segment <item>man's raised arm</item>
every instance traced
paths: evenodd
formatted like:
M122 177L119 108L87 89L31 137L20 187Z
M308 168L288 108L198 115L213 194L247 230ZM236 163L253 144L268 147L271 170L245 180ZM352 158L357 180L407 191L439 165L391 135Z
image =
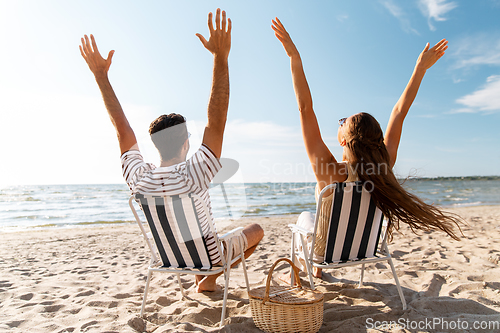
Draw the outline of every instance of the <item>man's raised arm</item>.
M229 86L228 57L231 45L231 20L228 18L226 23L226 13L222 10L222 21L221 18L221 10L217 8L215 21L216 27L214 30L212 19L213 14L209 12L208 19L208 24L210 35L208 42L201 34L196 34L206 49L210 51L214 56L214 63L212 89L208 106L208 122L204 132L203 143L209 147L218 158L221 156L223 137L227 116L229 100Z
M123 111L111 85L108 78L108 71L111 64L111 60L115 50L110 51L107 59L104 59L99 52L93 35L90 35L91 43L87 35L81 39L80 52L94 75L100 90L107 110L110 118L116 130L121 152L122 154L132 148L137 149L137 143L135 135Z

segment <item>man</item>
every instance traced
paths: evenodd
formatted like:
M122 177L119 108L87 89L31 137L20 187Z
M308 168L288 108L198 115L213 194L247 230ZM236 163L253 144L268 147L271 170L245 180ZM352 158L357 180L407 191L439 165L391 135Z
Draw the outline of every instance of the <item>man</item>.
M188 134L184 117L178 114L162 115L151 123L149 131L153 142L159 151L161 159L160 168L144 161L139 151L135 135L108 80L108 72L114 51L109 52L107 59L101 57L93 36L82 38L81 53L95 77L111 120L116 130L120 147L123 176L133 193L175 195L194 192L199 195L210 209L209 184L221 167L220 158L229 101L229 86L228 59L231 43L231 20L226 18L226 13L222 10L222 21L220 8L216 10L215 30L212 21L212 12L208 16L208 24L210 35L208 42L201 34L197 34L204 47L214 55L213 83L208 108L208 122L205 128L202 146L190 159L185 160L189 147ZM263 236L263 230L257 223L245 227L243 231L245 258L251 255ZM209 234L209 219L200 213L200 222L213 264L221 261L214 239ZM215 275L207 276L196 276L197 292L213 291L217 288ZM239 253L238 242L233 242L235 248ZM201 205L197 203L197 209Z

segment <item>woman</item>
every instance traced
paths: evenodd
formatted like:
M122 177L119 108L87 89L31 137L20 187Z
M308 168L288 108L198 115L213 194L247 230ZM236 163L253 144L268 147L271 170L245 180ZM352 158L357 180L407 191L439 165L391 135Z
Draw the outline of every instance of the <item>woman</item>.
M298 50L281 22L277 18L271 22L276 36L283 45L287 54L290 58L293 83L300 114L302 132L307 153L317 181L316 198L325 186L338 182L361 181L365 183L369 181L373 188L371 195L389 222L388 232L391 237L394 228L398 231L400 222L408 224L412 230L431 230L436 229L444 231L454 239L459 240L454 230L460 220L458 216L444 213L436 207L427 204L417 197L406 191L399 183L392 170L395 163L404 120L415 97L427 69L433 66L444 54L447 47L447 41L443 39L431 48L427 44L417 60L415 68L409 82L400 98L394 107L384 136L379 123L368 113L359 113L339 120L338 140L343 149L342 161L338 162L323 141L313 108L312 99ZM325 251L326 235L329 225L328 216L320 216L318 224L314 253L317 258L321 259ZM314 224L314 216L310 213L304 213L299 217L298 224L312 231ZM322 211L331 212L332 194L326 193L322 203ZM314 275L321 278L321 270L315 270Z

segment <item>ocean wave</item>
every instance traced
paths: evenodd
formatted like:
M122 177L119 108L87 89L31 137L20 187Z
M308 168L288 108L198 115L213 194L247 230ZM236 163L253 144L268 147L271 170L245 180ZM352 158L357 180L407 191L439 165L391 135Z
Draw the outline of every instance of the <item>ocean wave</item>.
M15 196L7 194L4 194L4 196L0 202L24 202L22 201L31 202L39 202L43 200L41 199L35 198L31 196L26 197L21 195L17 196L18 195Z
M49 228L57 227L62 226L60 224L52 223L48 224L36 225L30 227L32 228L36 228L38 229Z
M251 206L262 207L291 207L289 208L298 207L303 207L316 206L315 202L303 203L299 203L290 203L276 204L272 204L266 203L253 205Z
M17 219L37 219L41 216L35 215L30 215L24 216L20 215L22 216L16 216L12 218Z
M41 219L45 220L56 219L64 219L68 217L68 215L18 215L20 216L15 216L10 218L17 219L27 219L32 220Z
M485 205L485 203L481 201L476 201L478 202L459 203L455 203L449 206L452 207L465 207L480 206ZM496 203L499 204L500 204L500 203Z
M128 205L129 190L125 184L107 184L105 185L62 185L40 186L14 186L0 190L0 230L11 226L15 229L30 227L51 228L128 223L134 218ZM298 214L302 211L315 211L314 190L315 183L253 183L251 184L225 184L233 217L237 215L245 217ZM425 202L434 203L442 207L493 205L500 205L500 179L495 180L431 181L410 180L404 185L408 190L422 198ZM220 191L220 187L213 187L212 200L212 210L215 218L228 218L227 205Z
M265 212L269 211L266 209L256 208L252 208L254 209L250 209L245 212L245 215L252 214L256 214L264 212Z
M102 225L119 224L123 224L136 223L136 221L128 220L116 220L112 221L103 221L83 222L71 223L67 222L38 224L34 225L33 224L27 225L8 225L0 226L0 233L4 232L8 233L13 232L17 232L27 230L32 230L34 229L39 230L59 228L82 228Z
M115 224L132 223L136 223L136 221L132 220L115 220L111 221L100 221L86 222L82 222L74 223L73 225L81 226L90 225L100 225Z

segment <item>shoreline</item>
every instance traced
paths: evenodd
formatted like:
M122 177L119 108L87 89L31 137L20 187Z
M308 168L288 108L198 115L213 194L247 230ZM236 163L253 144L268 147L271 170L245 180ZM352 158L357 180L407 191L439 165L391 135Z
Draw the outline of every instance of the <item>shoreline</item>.
M133 224L138 223L134 220L119 220L115 221L104 221L86 222L68 223L61 225L47 223L45 224L22 227L4 227L0 226L0 234L5 233L26 232L42 230L63 230L75 228L76 229L98 227L113 226ZM458 210L466 208L482 207L487 208L500 208L500 203L496 204L458 204L450 206L437 206L445 211L452 210ZM263 218L277 218L301 215L297 211L296 213L282 214L256 215L242 216L235 220L232 221L236 223L240 220L242 221ZM215 221L216 225L220 224L224 229L232 219L228 218L216 218ZM314 210L310 210L311 212L315 212Z

